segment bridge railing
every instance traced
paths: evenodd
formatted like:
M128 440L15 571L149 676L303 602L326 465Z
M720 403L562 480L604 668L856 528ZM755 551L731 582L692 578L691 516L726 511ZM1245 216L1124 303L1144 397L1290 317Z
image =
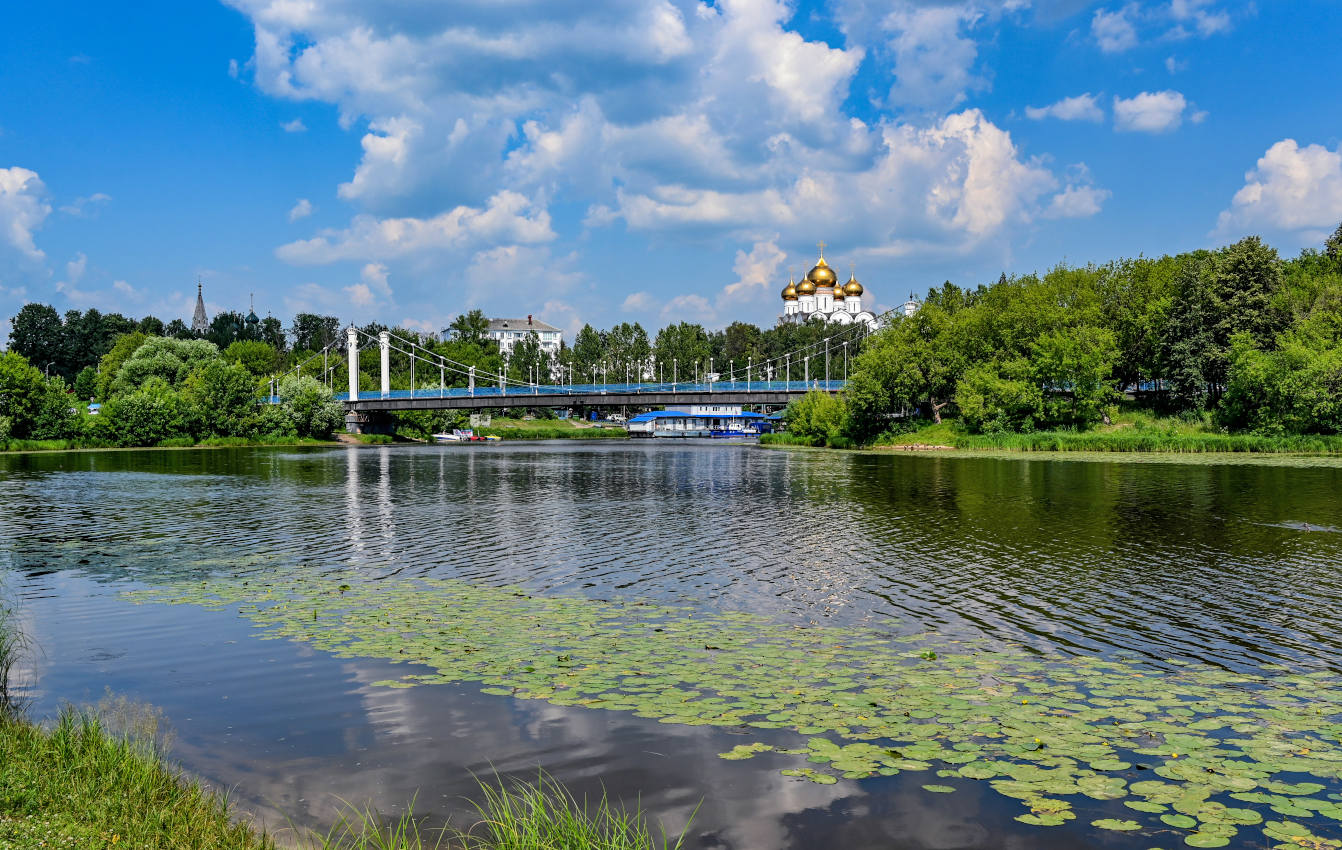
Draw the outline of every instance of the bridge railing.
M680 393L704 393L711 401L711 396L720 393L753 392L805 392L811 390L833 392L842 389L846 382L841 380L812 380L808 381L747 381L683 383L632 383L513 386L503 388L492 386L429 388L391 390L385 394L379 391L360 391L354 400L359 402L395 399L483 398L516 397L520 407L536 404L527 400L547 397L556 402L580 396L620 394L629 395ZM339 393L334 397L341 402L350 402L349 393Z

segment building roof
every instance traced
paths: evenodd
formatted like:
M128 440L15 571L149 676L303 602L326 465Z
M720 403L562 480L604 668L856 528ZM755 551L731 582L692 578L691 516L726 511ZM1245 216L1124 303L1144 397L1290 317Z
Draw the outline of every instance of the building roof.
M707 413L690 413L679 411L660 410L647 412L639 414L629 419L629 423L637 423L653 421L664 418L691 418L714 419L762 419L767 418L762 414L751 412L744 412L735 414Z
M560 332L560 329L542 321L532 318L494 318L489 320L489 331L497 331L508 330Z

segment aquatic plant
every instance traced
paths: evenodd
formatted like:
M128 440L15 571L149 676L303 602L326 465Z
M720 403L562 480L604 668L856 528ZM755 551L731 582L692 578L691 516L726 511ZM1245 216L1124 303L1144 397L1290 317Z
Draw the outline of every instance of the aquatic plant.
M1255 676L1174 660L1162 668L1121 659L1033 655L983 644L919 642L859 629L780 624L759 616L621 601L531 595L518 588L485 587L450 579L368 579L351 574L279 575L269 578L219 578L131 592L138 602L186 603L233 609L263 626L267 637L304 641L338 656L387 658L428 667L376 684L399 688L446 682L478 682L486 694L631 713L665 723L790 731L798 736L791 748L758 740L722 754L724 758L806 759L810 766L785 767L783 774L821 783L936 770L939 779L983 782L1021 804L1020 822L1045 827L1075 819L1074 798L1122 802L1133 818L1095 820L1092 827L1109 830L1180 829L1188 846L1223 847L1244 827L1256 827L1279 846L1334 847L1300 822L1341 821L1342 683L1335 674L1273 668ZM928 783L930 793L953 792L954 784Z

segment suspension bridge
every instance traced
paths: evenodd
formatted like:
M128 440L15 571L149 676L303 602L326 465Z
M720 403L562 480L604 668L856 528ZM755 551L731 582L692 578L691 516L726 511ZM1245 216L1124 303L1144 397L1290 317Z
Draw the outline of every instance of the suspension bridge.
M509 376L507 367L495 373L456 361L415 341L385 330L374 335L352 325L346 329L344 341L333 341L294 368L294 374L316 376L336 390L336 372L344 365L349 389L334 395L345 406L349 431L381 430L393 413L421 410L484 410L525 407L653 407L690 404L747 405L780 408L811 391L835 392L845 387L849 363L866 333L865 325L847 325L829 337L763 362L730 363L727 369L715 373L712 363L683 364L688 374L680 375L680 362L626 364L625 382L607 382L609 369L593 368L590 382L576 382L570 369L559 382L521 381ZM379 351L378 389L363 389L361 352L375 348ZM409 358L409 388L391 389L391 358L394 354ZM630 380L656 375L658 380ZM320 358L320 371L313 365Z

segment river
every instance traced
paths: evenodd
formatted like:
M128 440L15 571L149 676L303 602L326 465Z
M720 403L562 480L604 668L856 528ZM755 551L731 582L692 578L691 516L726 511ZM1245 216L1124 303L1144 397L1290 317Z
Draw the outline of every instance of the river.
M551 774L581 796L607 791L701 848L988 848L1182 845L1182 832L1157 819L1158 796L1140 814L1106 793L1071 800L1077 816L1051 827L1020 821L1021 798L956 772L955 764L909 749L895 770L815 781L782 770L824 766L786 752L723 760L737 744L792 749L818 734L845 743L885 738L790 706L757 723L686 723L686 710L650 704L636 713L625 695L590 706L553 696L532 665L514 674L520 652L600 643L605 622L631 628L570 674L567 648L552 679L601 668L601 684L614 694L629 666L668 664L666 632L693 633L706 659L703 677L675 668L696 710L730 655L811 658L828 671L866 667L857 649L834 656L833 645L871 646L869 680L888 687L897 647L917 669L906 682L943 683L979 656L1044 663L1030 678L1059 682L1078 669L1084 699L1107 705L1097 674L1147 677L1157 691L1204 688L1194 710L1217 718L1206 688L1228 689L1241 704L1281 681L1301 709L1336 724L1342 651L1342 464L1327 459L1261 463L1232 458L1167 461L781 451L704 443L551 444L86 452L0 456L0 576L39 652L26 664L37 716L112 693L156 706L175 732L171 757L271 825L329 823L341 798L395 813L414 797L416 812L466 825L477 776ZM308 605L322 587L344 606L311 606L311 621L343 630L415 606L416 622L444 637L426 651L401 624L396 641L337 652L298 620L258 614L283 593ZM1318 781L1314 812L1279 803L1318 838L1339 838L1337 775L1319 760L1204 793L1284 793L1270 781ZM1170 772L1159 744L1145 739L1108 771L1129 784ZM1283 741L1310 740L1318 759L1342 728L1284 720ZM1253 825L1228 830L1230 847L1273 847L1276 841ZM950 724L936 738L978 748L985 740L957 734L940 703L926 721ZM1131 693L1122 709L1167 724L1170 705L1139 707ZM1085 717L1075 694L1049 702L1051 716ZM1045 762L1010 743L1006 753L1052 767L1078 762L1071 752ZM527 616L547 638L518 638L507 620ZM1281 822L1267 798L1234 803ZM414 671L438 676L415 687L388 687ZM700 628L725 630L721 647L697 637ZM845 672L832 685L841 696L860 686ZM1093 820L1129 818L1136 827L1096 828ZM1208 739L1224 748L1238 717ZM1049 690L1011 692L1013 707ZM823 635L803 649L789 635ZM1141 734L1176 734L1157 723Z

